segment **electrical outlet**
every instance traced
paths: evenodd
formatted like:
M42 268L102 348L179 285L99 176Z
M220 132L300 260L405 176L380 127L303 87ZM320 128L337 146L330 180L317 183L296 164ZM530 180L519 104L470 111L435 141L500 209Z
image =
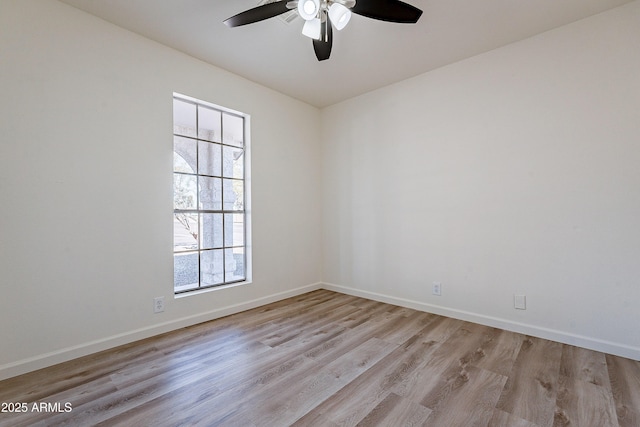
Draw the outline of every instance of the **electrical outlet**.
M159 313L163 312L165 308L164 305L164 297L162 296L158 297L155 297L153 301L154 301L154 313Z
M440 282L435 282L435 280L432 284L432 294L434 295L441 296L441 286L442 286Z
M514 308L517 309L522 310L526 310L526 296L524 295L514 295Z

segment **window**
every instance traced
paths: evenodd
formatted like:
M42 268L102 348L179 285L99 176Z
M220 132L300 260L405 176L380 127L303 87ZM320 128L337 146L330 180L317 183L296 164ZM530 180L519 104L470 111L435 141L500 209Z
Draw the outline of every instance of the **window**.
M195 99L174 94L173 107L174 148L173 157L174 231L174 291L179 293L240 282L247 280L247 219L246 210L247 200L246 171L248 167L246 160L247 141L246 136L247 116Z

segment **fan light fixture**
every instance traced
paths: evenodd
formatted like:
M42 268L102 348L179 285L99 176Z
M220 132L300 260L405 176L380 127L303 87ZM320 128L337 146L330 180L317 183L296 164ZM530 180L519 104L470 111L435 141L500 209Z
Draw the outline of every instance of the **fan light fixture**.
M300 16L304 19L308 21L314 19L317 15L320 10L320 0L300 0L298 3L298 12Z
M322 34L322 22L327 21L327 15L333 26L338 30L343 30L351 18L351 12L344 4L331 0L299 0L297 4L297 9L300 16L306 20L302 30L302 34L313 39L321 40Z
M331 21L337 30L342 30L346 26L349 21L351 17L351 12L348 8L343 5L339 3L333 3L329 8L328 14Z
M321 37L321 20L318 18L305 21L302 31L302 34L313 39L319 40Z

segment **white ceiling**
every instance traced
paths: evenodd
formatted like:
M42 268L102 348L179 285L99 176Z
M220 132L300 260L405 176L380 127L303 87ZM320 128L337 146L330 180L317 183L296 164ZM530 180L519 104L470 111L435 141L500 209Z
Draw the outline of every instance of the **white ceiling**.
M343 31L334 31L332 57L322 63L316 60L311 40L300 34L303 22L298 16L290 25L277 17L242 27L230 28L223 24L224 19L257 5L259 0L60 0L120 26L273 89L319 107L324 107L363 93L502 46L632 1L628 0L406 0L424 12L417 24L398 24L379 21L355 15Z

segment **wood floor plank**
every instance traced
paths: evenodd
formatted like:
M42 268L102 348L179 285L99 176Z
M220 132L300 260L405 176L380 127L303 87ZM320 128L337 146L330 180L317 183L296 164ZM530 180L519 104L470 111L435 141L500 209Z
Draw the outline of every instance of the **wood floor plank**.
M483 426L536 427L564 426L595 427L609 426L640 427L640 362L406 308L324 290L318 290L281 301L115 348L0 382L0 402L72 404L72 412L0 413L0 427L109 426L153 425L158 426L316 426L325 427L367 425Z
M523 341L521 335L513 332L495 329L496 334L487 341L485 341L480 349L482 354L478 354L479 358L477 358L471 362L474 366L497 373L501 375L508 376L511 371Z
M427 325L435 320L436 316L428 313L420 312L417 311L406 316L394 314L395 319L389 319L389 324L396 326L395 328L386 330L377 335L379 338L391 343L402 344L422 330Z
M563 345L563 351L560 369L560 375L602 386L610 388L610 383L606 359L603 353L568 345Z
M388 317L390 309L391 310L395 307L375 301L365 304L355 302L349 303L352 305L360 309L360 312L344 321L345 326L353 328L370 321L379 317Z
M593 425L604 427L619 427L612 393L608 388L572 377L561 375L558 384L557 408L554 417L554 427Z
M514 365L496 407L497 408L544 427L549 427L553 425L558 385L558 379L562 350L562 344L531 337L526 337L522 344Z
M265 396L258 396L250 402L252 407L264 405L265 410L251 411L255 413L251 416L242 413L240 417L234 417L224 420L232 424L244 424L247 420L252 425L272 426L277 425L289 425L301 418L313 409L320 402L324 401L358 376L372 367L388 354L392 352L395 346L376 338L372 338L349 353L338 358L331 363L320 368L315 376L302 375L298 380L289 381L285 389L278 390L277 394L265 399Z
M258 326L272 321L281 322L288 321L311 310L316 306L328 302L332 304L340 304L345 300L341 298L337 301L332 299L334 297L331 293L324 291L315 291L299 297L292 298L249 310L222 318L218 319L222 324L231 325L245 329Z
M449 376L444 386L436 393L438 397L436 405L432 404L432 412L427 421L426 425L435 427L464 426L486 426L493 416L493 410L506 382L506 377L493 372L478 368L470 365L460 370L455 376ZM428 401L432 403L433 399Z
M393 306L393 308L389 309L388 312L394 314L399 315L405 317L407 317L417 311L413 309L405 307L397 306Z
M431 341L440 343L444 343L460 329L465 325L465 322L460 320L442 316L438 316L420 333L424 333L423 338L424 342Z
M315 360L321 364L327 364L372 338L377 337L380 331L394 329L395 327L389 318L380 316L371 319L365 323L359 324L352 328L345 328L344 332L322 342L318 345L305 352L305 355ZM340 329L342 326L335 326Z
M314 335L319 330L335 329L333 326L332 321L343 318L357 310L356 308L348 306L341 306L333 309L327 313L318 314L299 323L294 323L285 327L281 327L259 339L263 343L272 347L277 347L303 335ZM329 329L324 326L331 324ZM339 328L343 330L347 328Z
M152 363L145 363L141 364L135 363L113 371L110 375L112 382L119 388L125 387L127 383L138 382L154 377L158 377L169 371L179 372L192 366L199 366L203 360L207 361L207 366L216 366L220 369L224 369L229 362L239 357L246 357L246 355L259 355L269 348L258 341L245 340L241 338L231 338L216 336L205 339L201 338L203 342L196 342L178 349L164 350L162 356L157 356L151 360ZM147 362L146 358L143 362Z
M300 427L341 427L340 425L329 419L321 413L315 412L312 414L306 416L302 419L297 420L293 425Z
M502 375L472 365L484 358L487 351L495 346L494 336L499 335L501 331L489 327L468 325L459 329L453 336L436 350L433 355L402 388L396 388L398 392L432 410L427 425L439 426L454 425L486 425L493 416L493 411L507 378Z
M139 379L134 375L127 375L126 381L120 380L118 386L118 393L111 393L82 404L71 398L74 410L70 415L62 414L51 417L50 421L54 423L63 420L67 423L78 425L88 425L104 421L146 404L155 399L177 390L199 391L195 386L199 383L193 378L208 378L206 386L206 393L210 395L216 395L220 393L215 380L219 374L224 372L233 364L243 360L249 361L271 349L257 342L250 342L244 347L233 353L233 356L207 365L203 365L199 363L187 364L178 364L172 369L166 369L155 370L156 376L142 375ZM169 359L167 365L172 364Z
M606 355L609 376L611 383L612 394L616 403L616 409L619 425L622 427L635 427L640 426L640 362L610 355Z
M186 424L203 424L205 419L215 418L221 420L238 412L244 412L247 408L247 402L256 395L264 394L268 396L271 390L299 373L312 371L318 364L303 356L296 356L270 369L256 372L256 376L252 377L246 372L230 387L223 393L216 387L220 383L214 378L203 378L143 404L105 420L103 425L112 426L151 425L156 426Z
M139 347L133 344L71 361L2 381L2 387L0 387L0 402L33 402L42 400L48 396L62 391L80 384L92 381L110 373L114 369L131 365L136 360L144 357L147 353L161 354L158 350L146 342L142 342ZM85 369L88 365L91 369Z
M421 336L416 335L369 369L315 408L299 421L304 426L307 422L306 416L313 417L320 414L340 425L356 425L386 397L394 385L403 381L415 371L416 367L420 366L433 350L433 342L425 343Z
M493 415L488 425L488 426L493 427L539 427L538 425L498 409L493 409Z
M412 376L394 386L392 390L398 394L432 409L436 406L439 398L438 394L448 383L450 377L454 377L471 362L475 361L483 355L477 350L482 348L483 344L491 340L491 335L494 329L487 327L472 328L471 325L464 324L456 329L444 342L435 346L431 355L424 359L424 363L416 369ZM433 336L434 331L428 326L423 332L423 338L427 339ZM436 327L435 334L439 333ZM450 323L445 320L443 324Z
M284 330L289 326L296 325L299 327L310 324L320 318L326 313L331 313L336 309L347 306L354 308L348 305L352 298L330 298L330 295L319 294L316 298L310 301L302 300L296 301L290 306L277 307L272 309L266 310L258 308L241 313L229 316L225 319L237 328L241 328L245 333L251 327L253 334L247 336L253 337L258 336L264 338L267 334L264 326L268 325L271 332Z
M420 426L426 423L431 412L428 408L402 397L394 393L389 393L366 417L356 425L361 427L378 426Z
M316 359L319 363L327 363L335 357L339 357L342 353L354 348L373 337L377 337L390 342L397 342L401 336L409 337L416 334L422 328L439 317L432 315L421 316L413 318L405 324L404 320L408 318L404 313L386 312L373 317L364 323L358 323L357 326L347 329L333 338L325 340L321 345L316 346L311 350L305 353L309 357ZM417 311L412 314L419 314Z

